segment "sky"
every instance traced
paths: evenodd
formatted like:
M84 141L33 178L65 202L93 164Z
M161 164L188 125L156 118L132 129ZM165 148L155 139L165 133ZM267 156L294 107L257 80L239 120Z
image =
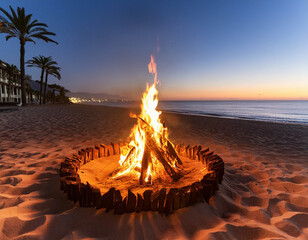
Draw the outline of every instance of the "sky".
M36 45L28 42L26 46L26 60L38 55L51 56L57 61L62 69L62 78L60 82L56 79L50 78L50 83L58 83L73 92L107 93L139 100L148 83L152 83L154 77L147 71L151 53L157 62L159 98L163 100L183 100L266 99L308 99L308 0L240 0L164 1L76 0L0 0L0 6L9 11L9 5L24 7L28 14L33 13L33 18L48 24L48 29L57 34L53 39L59 42L59 45L38 40ZM0 60L19 66L19 44L17 39L5 40L5 35L0 33ZM39 79L40 71L34 68L26 68L26 73L31 75L34 80Z

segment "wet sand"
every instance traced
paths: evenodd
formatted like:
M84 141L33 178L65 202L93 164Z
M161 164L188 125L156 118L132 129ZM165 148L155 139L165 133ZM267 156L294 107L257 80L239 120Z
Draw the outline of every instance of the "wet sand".
M60 106L29 106L13 112L0 112L0 239L157 239L308 239L308 125L286 124L196 116L163 113L162 118L165 120L170 133L169 137L174 143L199 144L205 147L209 147L222 157L225 163L225 174L223 182L215 196L211 198L210 204L200 203L194 206L182 209L169 216L161 215L155 212L148 212L118 215L88 208L80 208L69 201L59 188L59 164L65 157L77 152L80 148L91 147L96 144L126 140L135 121L129 118L129 109L96 106L74 105Z

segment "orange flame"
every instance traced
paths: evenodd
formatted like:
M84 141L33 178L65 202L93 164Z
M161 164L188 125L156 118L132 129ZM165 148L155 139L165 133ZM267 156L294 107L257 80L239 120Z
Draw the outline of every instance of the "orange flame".
M148 65L149 73L154 74L154 82L149 88L148 84L146 91L143 95L142 99L141 112L139 116L132 114L130 116L138 119L138 120L142 119L150 125L153 129L153 136L159 146L162 147L161 136L163 135L167 138L167 129L163 125L160 120L160 116L161 112L156 110L158 103L158 97L157 99L158 92L156 88L157 80L157 70L155 61L153 56L151 54L151 60ZM130 135L131 140L127 149L124 149L120 157L120 171L114 176L115 178L124 175L128 174L132 174L139 178L141 165L145 147L145 133L141 125L140 121L133 128ZM163 174L163 167L159 161L153 156L151 156L152 161L148 166L146 174L146 182L152 183L155 176L159 176ZM133 152L130 156L130 151L134 148Z

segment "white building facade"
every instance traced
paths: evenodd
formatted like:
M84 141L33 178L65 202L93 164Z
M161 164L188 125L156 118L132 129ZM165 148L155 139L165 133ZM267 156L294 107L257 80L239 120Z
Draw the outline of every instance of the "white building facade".
M0 103L7 102L13 102L17 103L21 102L21 89L20 78L19 74L15 74L13 77L13 81L9 83L8 75L5 69L8 64L0 60Z

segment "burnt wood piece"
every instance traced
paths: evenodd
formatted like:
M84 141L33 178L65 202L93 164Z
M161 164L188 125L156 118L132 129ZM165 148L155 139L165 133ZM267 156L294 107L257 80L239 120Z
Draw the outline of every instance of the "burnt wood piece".
M113 146L113 151L114 155L116 155L120 154L120 148L119 144L113 143L111 141L112 148Z
M147 144L150 150L154 153L156 158L161 162L165 170L172 179L172 180L176 182L177 181L182 177L182 174L179 172L175 172L175 171L168 163L165 159L163 154L160 150L151 136L147 133L148 137L147 135L146 146Z
M144 190L143 197L144 201L143 202L143 209L144 211L148 211L151 210L151 200L152 190L146 190L145 192Z
M207 174L203 177L202 181L205 183L211 184L213 186L213 190L215 193L218 189L219 190L218 180L216 174Z
M142 196L138 193L137 194L137 201L136 212L141 212L143 208L143 200Z
M81 183L80 186L79 199L79 203L80 207L87 207L87 186L85 184Z
M134 212L136 209L137 199L134 193L132 193L129 189L128 191L127 200L126 207L126 211L129 212Z
M92 200L93 206L97 209L98 209L102 208L101 203L101 194L99 189L97 188L93 188L92 191Z
M88 156L88 162L92 161L93 159L93 148L88 148L86 149Z
M161 213L165 212L164 211L165 204L166 194L166 188L162 188L159 192L159 194L158 199L159 197L158 204L158 211Z
M106 208L106 210L107 212L114 208L115 191L115 188L113 187L111 188L110 188L108 192L102 195L101 200L101 204L102 208Z
M75 176L77 173L75 169L71 168L61 168L60 171L60 177L71 176Z
M71 198L71 200L75 203L77 202L79 198L79 194L80 184L79 182L72 182L71 187L71 192L72 190L71 195L72 193Z
M203 196L204 200L208 203L210 198L212 197L214 193L213 189L214 189L212 184L208 183L204 182L206 181L201 181L201 182L203 186Z
M173 191L173 210L176 210L180 208L180 192L178 188L174 188Z
M193 152L195 147L197 147L195 144L193 147L192 145L189 149L189 157L188 155L189 159L193 160Z
M82 150L78 151L78 154L81 158L81 165L84 165L86 160L86 154L84 149L80 149Z
M190 145L187 145L185 148L185 156L189 158L190 158Z
M121 194L119 190L117 190L115 191L114 208L115 209L114 212L116 214L121 214L125 212L125 208L126 202L125 203L122 199L122 198ZM124 200L126 201L126 199Z
M92 156L93 160L99 158L99 153L96 147L94 148L92 148Z
M189 206L190 198L190 186L186 186L184 187L183 187L179 189L180 191L180 208L188 207Z
M107 156L113 156L114 154L113 148L112 145L108 145L106 146L107 152Z
M192 184L195 186L195 187L197 191L197 195L196 202L202 202L204 198L203 197L203 186L201 182L196 182Z
M193 185L191 185L190 188L191 194L190 198L189 205L194 205L197 201L197 190L195 186Z
M115 209L114 213L117 214L122 214L126 212L126 207L127 197L125 197L124 200L119 203L115 208Z
M180 165L182 165L183 164L175 150L172 144L169 140L167 140L167 144L166 148L167 152L171 158L176 159L176 162Z
M202 147L200 145L196 145L193 149L193 158L192 156L193 160L194 160L198 159L200 161L199 159L198 156L199 151L200 152Z
M104 157L100 155L102 154L101 153L100 146L96 145L95 148L96 150L97 148L98 154L98 158Z
M160 192L159 191L155 191L157 192L152 193L151 198L151 210L154 211L158 211L159 196Z
M104 144L100 144L100 157L106 157L106 149L105 151L106 147Z
M201 161L204 165L204 154L206 154L209 150L209 148L205 149L201 150L203 149L201 149L198 154L198 158L200 162Z
M164 209L164 213L168 215L172 213L173 212L174 200L173 191L175 191L171 188L166 196L165 206Z
M92 195L93 188L87 181L87 188L86 192L87 196L86 199L87 207L89 207L93 206Z

